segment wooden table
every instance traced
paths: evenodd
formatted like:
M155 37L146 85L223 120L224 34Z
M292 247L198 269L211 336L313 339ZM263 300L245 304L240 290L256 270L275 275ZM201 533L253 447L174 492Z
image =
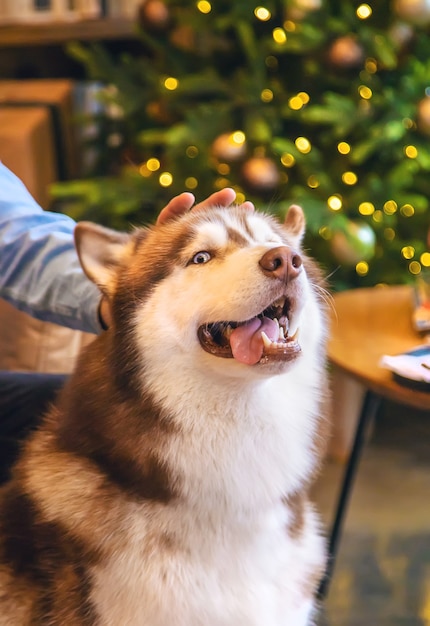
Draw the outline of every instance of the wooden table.
M347 460L331 533L329 540L329 557L327 570L319 591L319 596L324 598L328 589L340 536L342 524L362 450L366 439L367 428L374 419L383 399L388 399L400 404L430 412L430 392L420 391L394 382L391 372L378 366L382 354L395 355L425 343L421 334L414 330L412 323L412 315L414 304L412 288L407 286L392 286L357 289L338 293L334 297L328 354L331 364L343 374L364 386L365 392L353 440L353 444Z

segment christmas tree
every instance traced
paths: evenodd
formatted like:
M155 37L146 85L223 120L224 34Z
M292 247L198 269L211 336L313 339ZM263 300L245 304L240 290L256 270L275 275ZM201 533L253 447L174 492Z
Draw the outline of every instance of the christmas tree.
M171 196L189 189L200 200L224 185L235 187L239 201L246 198L281 216L292 201L303 205L309 224L306 245L325 268L335 287L409 282L430 266L428 205L430 196L430 11L428 0L374 0L371 4L338 0L268 0L260 5L249 0L197 0L145 0L136 19L142 52L114 57L102 46L71 45L70 51L87 69L88 77L104 84L99 96L103 106L93 121L92 143L98 156L87 178L53 188L56 198L69 198L65 209L78 219L86 218L121 228L151 220Z

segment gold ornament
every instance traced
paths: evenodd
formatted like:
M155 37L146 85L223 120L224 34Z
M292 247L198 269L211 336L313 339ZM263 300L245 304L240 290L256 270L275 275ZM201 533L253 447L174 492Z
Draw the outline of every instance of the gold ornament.
M260 191L272 191L280 184L281 176L276 164L270 158L264 157L252 157L245 162L242 169L242 174L247 185L250 187Z
M394 0L393 7L397 16L406 21L418 25L424 25L430 23L430 0Z
M417 121L418 129L424 134L430 136L430 96L426 96L418 102L417 109Z
M246 153L246 142L243 133L224 133L215 139L212 145L212 153L214 157L220 161L236 161L242 158Z
M328 52L328 58L331 63L338 67L347 69L357 67L363 62L364 56L363 48L361 46L353 35L347 35L340 37L333 42Z
M355 265L359 262L369 260L374 256L376 239L374 231L366 222L354 221L349 220L343 230L338 230L332 235L330 248L336 260L345 265Z
M143 0L138 10L138 20L142 28L152 31L163 31L170 25L171 17L169 9L162 0Z

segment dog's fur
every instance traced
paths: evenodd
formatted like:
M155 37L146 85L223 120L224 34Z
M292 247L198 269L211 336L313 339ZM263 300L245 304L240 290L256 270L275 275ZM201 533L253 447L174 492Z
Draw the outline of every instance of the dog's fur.
M112 302L112 326L83 351L71 379L39 430L27 443L10 482L2 489L0 528L0 626L303 626L312 620L315 590L324 568L325 552L318 520L306 494L324 453L327 425L322 408L326 394L324 344L326 331L321 273L300 248L305 226L302 209L293 205L282 225L271 217L238 208L197 210L150 229L138 229L128 236L86 223L77 226L77 246L83 268ZM250 338L246 323L279 299L287 298L283 313L289 316L290 338L276 349L262 348L260 331ZM221 333L211 341L207 331L217 332L212 322L239 321L239 345L233 358ZM249 357L249 345L257 345L257 356Z

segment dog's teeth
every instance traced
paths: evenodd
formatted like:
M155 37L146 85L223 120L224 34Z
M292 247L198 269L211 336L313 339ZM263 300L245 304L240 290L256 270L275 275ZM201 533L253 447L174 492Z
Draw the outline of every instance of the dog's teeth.
M230 338L231 334L232 334L233 330L230 324L228 324L225 330L224 335L228 338Z
M272 342L268 337L264 331L261 331L261 335L265 348L271 348L272 344Z
M275 307L279 307L283 308L285 303L285 298L281 298L274 302L273 306Z
M285 340L284 330L282 326L279 326L279 339L281 342Z

